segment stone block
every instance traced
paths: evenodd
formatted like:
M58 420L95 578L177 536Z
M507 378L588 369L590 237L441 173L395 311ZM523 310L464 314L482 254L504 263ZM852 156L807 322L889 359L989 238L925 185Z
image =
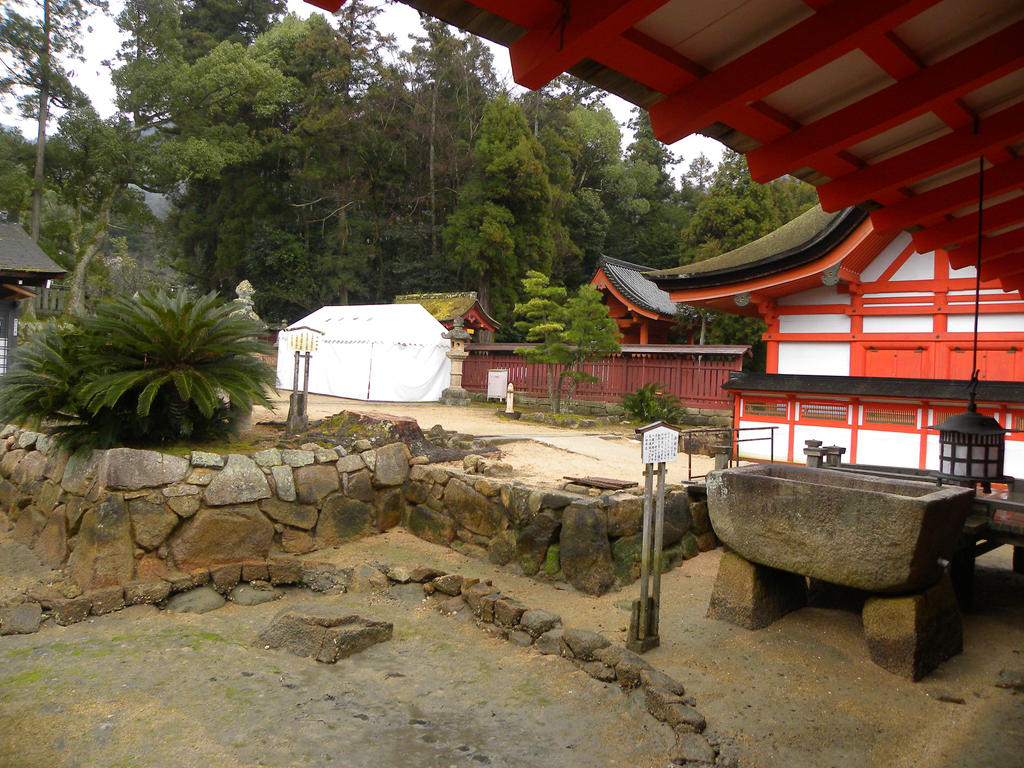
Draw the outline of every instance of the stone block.
M424 505L418 505L409 510L407 526L410 532L417 537L436 544L447 545L454 541L456 530L456 524L449 516Z
M192 467L211 468L221 469L225 464L224 457L216 453L192 450L190 454L190 463Z
M166 608L170 612L201 614L215 610L226 604L226 599L211 587L204 586L176 594L167 601Z
M301 564L295 560L284 558L275 558L268 561L269 580L272 585L286 585L297 584L301 582Z
M352 454L340 457L336 464L337 470L341 475L366 469L366 465L361 456L357 454Z
M87 591L84 595L90 599L90 612L95 615L102 615L123 609L125 605L124 594L123 590L120 586L116 586Z
M190 468L189 460L184 458L152 451L127 448L113 448L104 452L103 460L104 464L103 483L107 488L118 490L134 490L150 487L156 487L185 480Z
M266 581L269 579L269 571L267 563L261 560L241 563L241 582Z
M364 469L345 475L344 490L345 495L363 502L372 503L377 496L372 484L370 471Z
M348 585L348 591L353 592L372 592L387 589L390 585L387 576L377 568L370 565L362 565L354 569Z
M566 628L562 636L562 641L569 651L572 658L576 658L582 661L591 661L596 659L594 652L598 649L606 647L612 643L602 635L591 631L572 628Z
M313 658L324 663L332 663L370 647L375 644L391 640L394 626L388 622L372 620L355 614L342 614L323 611L313 614L287 610L278 615L267 629L258 636L256 644L265 648L283 648L299 656Z
M455 574L446 574L437 577L431 580L436 590L450 596L456 596L461 594L464 579L461 575Z
M546 655L563 655L564 649L562 638L565 631L559 627L546 632L537 638L534 644L534 648L540 653Z
M124 500L118 494L107 494L103 502L88 509L82 517L75 547L69 560L69 565L73 579L84 590L117 585L132 580L135 566L134 551L129 514Z
M409 581L416 583L424 583L429 582L438 577L446 574L446 572L429 566L418 566L409 573Z
M378 491L374 504L376 511L376 532L384 532L400 524L403 518L406 507L405 496L402 487L388 487Z
M617 493L607 496L607 532L609 537L618 537L635 535L642 531L643 509L643 496L627 493Z
M707 612L707 618L724 620L747 629L759 629L769 625L786 614L806 605L807 597L806 579L802 576L749 562L733 552L727 552L722 557Z
M283 502L277 499L270 498L259 501L259 507L262 512L274 521L297 528L308 530L315 526L318 518L317 507L313 505Z
M376 518L376 511L372 505L335 493L326 498L321 509L315 531L315 539L318 547L330 547L368 534L373 531Z
M135 581L125 584L123 592L125 605L150 604L156 604L164 600L169 596L171 587L167 581L160 579L141 581Z
M409 474L409 463L410 453L408 447L401 441L383 446L376 451L376 462L373 470L374 474L373 481L376 486L381 487L398 486L405 482Z
M206 486L203 492L206 504L210 506L225 506L257 501L271 496L270 488L265 475L251 458L237 454L231 454L227 458L224 468L213 476L210 484Z
M557 540L560 523L560 518L550 511L543 511L538 514L518 533L516 544L518 560L524 574L530 576L534 575L543 567L548 547Z
M316 547L314 536L309 531L286 527L281 533L281 547L283 551L292 554L304 554L313 551Z
M332 466L311 464L294 469L294 476L296 495L298 502L306 504L318 504L327 496L339 490L341 486L340 476Z
M171 497L166 500L168 507L176 514L180 517L185 518L191 517L198 511L202 504L201 496L195 495L193 496L181 496Z
M652 716L679 731L688 731L701 734L707 725L704 717L684 699L666 690L654 687L644 688L644 699L646 708Z
M506 596L496 600L494 604L494 617L496 622L502 626L510 629L518 627L521 616L526 612L526 606L514 599Z
M284 449L280 451L280 459L285 465L296 468L302 467L314 464L315 460L315 455L313 451L292 449Z
M921 679L940 664L963 650L963 635L962 620L950 580L947 574L935 585L920 593L896 597L873 596L867 599L861 612L869 653L873 662L898 676L915 681Z
M169 551L172 560L181 569L266 558L275 532L273 525L254 504L203 508L185 523L170 540Z
M215 589L222 594L227 594L241 581L241 564L237 563L233 563L215 567L210 570L211 581Z
M0 635L29 634L37 632L41 623L42 613L41 605L35 602L31 602L10 606L0 607Z
M458 525L480 535L492 536L498 531L501 515L494 503L461 480L452 478L445 487L443 498L445 508Z
M692 766L697 765L715 765L717 757L716 752L703 735L699 733L688 731L682 731L676 733L676 741L670 753L669 758L674 765Z
M560 537L560 563L562 571L567 581L582 592L592 595L602 595L614 584L615 576L608 536L605 510L596 504L575 503L564 509Z
M83 621L88 615L91 602L89 598L83 595L75 598L54 600L51 607L52 614L56 623L60 625L65 626Z
M268 468L282 464L282 458L280 449L275 448L270 448L254 453L251 458L258 466Z
M532 609L524 611L519 620L519 624L522 629L530 633L533 637L537 637L553 629L561 624L561 617L556 614L540 609Z
M154 550L164 542L179 522L180 517L163 504L154 502L145 498L137 498L129 501L128 506L134 540L137 545L147 550Z
M295 502L297 497L295 481L292 469L289 465L279 465L271 467L271 475L274 481L277 497L284 502ZM332 471L332 475L337 475Z

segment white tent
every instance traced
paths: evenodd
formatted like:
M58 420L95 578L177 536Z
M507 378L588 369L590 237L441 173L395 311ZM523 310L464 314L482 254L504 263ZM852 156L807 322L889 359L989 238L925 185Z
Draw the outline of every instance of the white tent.
M321 332L316 350L311 354L309 384L309 392L363 400L410 402L437 401L450 383L450 360L446 355L451 343L442 336L446 329L419 304L397 305L325 306L293 324L278 335L277 386L288 389L293 387L295 355L292 344L293 337L310 329ZM302 371L300 367L299 390L302 386Z

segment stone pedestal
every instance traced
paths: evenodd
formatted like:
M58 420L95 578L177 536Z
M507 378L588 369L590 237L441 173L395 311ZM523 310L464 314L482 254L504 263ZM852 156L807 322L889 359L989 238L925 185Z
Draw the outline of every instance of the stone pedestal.
M806 605L807 597L806 579L802 576L753 563L732 552L727 552L722 558L707 613L708 618L720 619L748 629L759 629L769 625L786 614Z
M462 318L456 317L452 330L441 335L451 341L451 349L445 354L451 361L450 386L442 391L441 402L447 405L454 405L459 406L468 405L470 401L469 393L462 388L463 363L469 354L465 349L466 343L471 336L464 330Z
M961 652L963 647L962 621L951 581L947 574L932 587L920 593L897 597L871 597L865 603L862 616L868 648L872 661L890 672L916 682L944 661Z

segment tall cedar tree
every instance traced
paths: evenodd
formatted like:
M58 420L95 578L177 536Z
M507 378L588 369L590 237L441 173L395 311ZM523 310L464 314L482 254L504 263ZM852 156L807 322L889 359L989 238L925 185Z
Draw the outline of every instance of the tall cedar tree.
M34 241L39 239L41 225L47 131L51 104L67 109L83 102L85 96L70 82L70 73L64 61L82 59L81 27L92 8L106 9L106 0L7 0L0 15L0 94L15 94L22 116L36 119L37 129L36 153L32 190L32 209L30 233Z
M457 205L444 231L446 249L457 265L463 285L476 288L481 305L501 322L508 321L518 291L514 281L527 269L536 268L545 271L549 270L555 247L551 209L551 191L542 147L529 131L521 108L503 95L487 105L474 149L477 165L469 179L460 191Z

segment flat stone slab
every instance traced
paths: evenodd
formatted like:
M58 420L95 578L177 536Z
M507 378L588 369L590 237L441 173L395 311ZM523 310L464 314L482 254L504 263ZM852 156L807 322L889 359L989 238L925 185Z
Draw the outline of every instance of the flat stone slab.
M326 612L310 613L288 610L278 615L267 629L258 636L255 644L267 648L283 648L299 656L315 658L319 662L332 663L392 638L393 623L369 619L355 613L334 613Z
M925 483L878 478L833 470L778 464L761 464L710 473L707 479L708 506L714 531L725 544L751 562L875 593L906 593L920 591L936 583L945 571L939 560L949 560L973 500L973 490Z
M207 585L176 594L169 599L166 604L166 609L173 612L202 614L222 607L226 601L216 590Z

